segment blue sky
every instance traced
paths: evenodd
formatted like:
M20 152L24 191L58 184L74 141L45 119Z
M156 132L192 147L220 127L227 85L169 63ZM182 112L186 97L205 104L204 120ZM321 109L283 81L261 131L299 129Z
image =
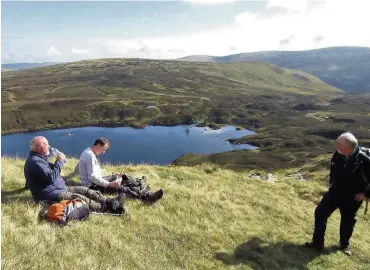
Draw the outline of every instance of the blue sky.
M370 24L366 11L370 8L368 1L356 0L277 0L255 1L211 0L189 0L185 1L119 1L111 2L97 1L63 2L59 1L45 2L28 2L2 1L1 16L1 63L29 62L68 61L106 57L132 57L166 59L171 59L193 54L222 55L245 52L269 50L301 50L332 46L370 46L370 32L363 27Z

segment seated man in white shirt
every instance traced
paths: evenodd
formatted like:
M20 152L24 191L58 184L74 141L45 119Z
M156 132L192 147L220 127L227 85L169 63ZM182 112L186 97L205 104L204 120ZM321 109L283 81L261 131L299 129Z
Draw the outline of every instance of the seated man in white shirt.
M91 189L98 190L103 193L118 194L124 194L129 197L139 199L146 203L153 203L163 197L163 190L161 189L155 192L150 192L143 179L131 179L125 175L117 175L102 176L102 170L99 162L97 156L104 154L109 147L109 143L107 139L103 138L98 138L93 145L94 146L89 147L83 151L80 157L78 167L82 185Z

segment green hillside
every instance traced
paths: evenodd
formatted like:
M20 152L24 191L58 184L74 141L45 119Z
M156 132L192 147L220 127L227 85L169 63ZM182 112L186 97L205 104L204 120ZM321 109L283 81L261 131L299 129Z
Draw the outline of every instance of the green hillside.
M282 69L272 65L255 62L231 63L197 63L174 61L111 59L101 59L62 64L40 68L2 73L2 134L20 131L92 125L101 125L143 127L147 125L172 125L196 123L202 126L217 128L223 125L231 125L256 131L258 135L231 140L235 143L248 143L260 147L257 151L237 151L206 156L189 154L178 158L174 163L178 165L192 165L206 162L232 168L257 168L270 169L272 164L277 168L287 168L304 164L307 160L332 151L333 141L341 132L352 131L364 145L370 147L370 95L346 95L309 74L294 70Z
M101 123L106 123L122 125L172 124L206 120L211 116L209 111L215 103L221 104L241 98L241 102L246 99L251 100L257 95L269 93L291 93L304 95L322 92L326 94L338 93L338 90L325 84L313 76L297 71L283 69L260 63L237 63L213 64L207 63L199 64L171 61L108 59L77 62L27 70L4 73L2 77L2 133L20 130Z
M368 232L369 215L363 216L363 206L359 212L359 217L352 240L353 256L349 257L335 250L333 246L337 244L339 236L339 214L335 213L328 222L327 239L328 250L322 255L299 246L311 238L314 208L326 186L324 181L329 173L320 163L328 163L328 156L313 160L299 169L305 179L311 181L300 181L287 176L298 171L294 169L273 171L278 180L274 182L254 178L250 176L253 171L236 172L207 165L192 167L128 166L106 167L108 173L115 171L124 171L138 176L146 175L153 190L162 186L165 191L164 199L152 206L145 206L135 200L126 202L127 215L121 217L92 215L86 222L74 223L71 227L59 228L46 222L38 223L37 216L39 206L32 204L29 191L23 191L23 160L2 157L1 187L2 209L2 269L193 269L368 269L370 262L370 236ZM63 173L65 175L72 171L77 160L71 159ZM258 171L265 177L265 171Z

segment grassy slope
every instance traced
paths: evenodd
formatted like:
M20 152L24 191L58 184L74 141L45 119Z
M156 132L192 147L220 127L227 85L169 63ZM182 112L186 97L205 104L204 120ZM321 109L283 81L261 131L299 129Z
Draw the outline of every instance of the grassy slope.
M13 132L21 130L104 123L123 125L170 124L207 120L214 122L210 108L216 106L227 107L229 101L238 101L237 107L241 107L252 100L258 99L257 95L272 93L276 95L287 94L307 96L319 93L332 94L341 93L338 89L328 86L318 79L306 73L285 69L281 69L274 66L255 62L214 64L210 63L193 63L174 61L103 59L76 62L28 70L4 73L2 77L2 132ZM155 104L158 108L145 108Z
M114 171L125 171L139 176L146 175L153 189L163 187L166 191L164 199L154 206L144 206L136 201L128 201L127 206L128 213L125 217L102 216L91 216L89 220L61 229L47 223L38 223L36 218L37 206L30 203L30 195L29 191L13 192L23 187L23 160L2 157L2 269L204 269L368 269L370 262L370 236L368 232L369 216L364 217L362 207L352 243L355 256L349 257L337 252L320 255L303 249L297 245L311 238L314 208L320 197L320 193L326 189L322 181L328 174L323 168L312 170L315 166L314 162L301 168L302 173L309 172L313 181L303 182L281 178L290 170L276 172L282 180L275 183L250 179L248 171L241 172L219 169L211 165L192 167L129 166L107 167L107 173ZM335 213L329 221L327 233L327 245L337 244L339 214ZM72 159L63 174L70 173L76 161Z

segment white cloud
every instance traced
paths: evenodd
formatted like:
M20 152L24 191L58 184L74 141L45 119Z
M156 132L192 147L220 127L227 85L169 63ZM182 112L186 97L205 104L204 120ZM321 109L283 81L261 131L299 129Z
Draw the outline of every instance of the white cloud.
M46 54L46 55L51 57L55 56L59 56L63 54L54 47L55 46L50 46Z
M228 44L235 48L237 52L245 52L267 50L276 50L280 49L289 50L304 50L317 48L317 46L323 47L336 46L370 46L370 31L364 25L370 25L370 19L366 11L370 10L370 5L369 1L353 0L350 2L345 0L309 1L297 1L271 0L267 5L268 8L277 7L283 8L293 12L283 12L270 17L258 16L261 14L255 14L248 12L243 12L236 16L235 20L236 26L231 28L225 28L207 32L202 34L178 38L178 40L182 39L184 43L188 44L187 49L189 53L196 51L196 54L211 54L222 55L230 53L226 45ZM320 43L314 40L317 35L321 37ZM200 45L196 48L191 45L195 43ZM312 5L320 2L322 5ZM288 37L290 42L284 42ZM308 12L309 4L312 8Z
M221 4L232 3L236 1L237 0L184 0L182 1L189 2L194 5L216 5Z
M222 55L254 51L273 50L302 50L333 46L370 46L370 32L363 27L370 24L370 20L366 12L370 9L368 1L354 0L350 2L341 0L331 1L326 1L321 5L307 12L307 4L314 1L306 1L299 4L289 4L294 1L281 1L271 0L267 6L272 7L282 7L293 12L281 13L271 17L262 17L249 12L243 12L235 17L235 26L215 29L207 32L198 32L188 35L163 38L143 38L136 40L110 40L106 45L107 51L111 54L119 54L124 57L130 56L137 57L160 58L174 58L192 54ZM172 47L185 51L176 53L172 52ZM315 38L321 36L319 44ZM146 45L145 53L140 51Z
M242 12L235 17L233 24L227 27L216 28L202 32L194 30L191 34L179 34L175 36L159 37L143 37L132 39L117 38L52 40L54 46L49 46L51 41L45 40L24 41L20 40L13 40L9 43L1 41L6 48L3 54L13 61L22 61L25 53L40 61L71 61L83 59L107 57L124 57L168 59L172 59L194 54L199 55L223 55L247 52L271 50L303 50L334 46L365 46L370 47L370 30L365 26L370 24L368 13L370 9L370 1L354 0L332 0L320 1L321 5L316 5L317 1L308 1L297 3L291 3L297 1L270 0L266 5L266 13L269 9L278 8L279 12L271 16L263 16L259 13ZM47 58L45 52L48 48ZM61 53L55 48L61 49ZM17 55L20 51L23 55Z
M252 21L256 20L257 19L257 15L249 12L244 12L237 15L234 20L238 25L246 25Z
M276 7L285 9L291 11L301 11L307 8L308 1L304 0L269 0L267 4L267 8L272 8Z
M89 50L79 49L72 48L72 53L74 54L81 55L85 55L89 53Z
M344 0L332 0L320 1L321 5L307 12L307 6L319 1L306 1L298 0L297 2L289 0L270 0L265 7L269 8L276 7L283 8L292 12L283 12L271 17L262 17L257 14L246 12L242 12L235 17L235 26L215 29L204 32L196 32L192 34L173 37L153 38L146 38L126 40L120 39L104 41L104 45L108 54L124 57L169 58L176 58L191 54L224 55L234 53L269 50L302 50L333 46L370 46L370 31L365 29L365 25L370 25L370 20L366 12L370 9L370 5L367 1L357 0L348 1ZM321 36L319 44L315 37Z

